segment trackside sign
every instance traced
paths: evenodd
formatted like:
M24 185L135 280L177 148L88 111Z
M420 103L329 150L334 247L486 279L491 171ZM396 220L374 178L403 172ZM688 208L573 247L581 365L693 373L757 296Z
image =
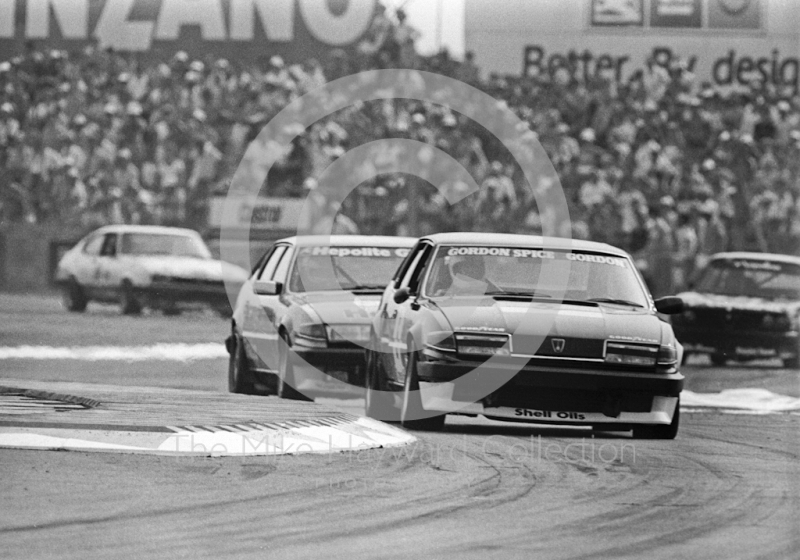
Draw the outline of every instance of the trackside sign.
M33 40L50 48L75 49L96 40L100 47L126 51L167 51L186 50L194 55L207 53L222 56L279 54L291 60L301 60L310 56L319 56L332 47L343 47L353 44L366 32L373 18L377 0L0 0L0 58L7 59L21 52L26 42Z

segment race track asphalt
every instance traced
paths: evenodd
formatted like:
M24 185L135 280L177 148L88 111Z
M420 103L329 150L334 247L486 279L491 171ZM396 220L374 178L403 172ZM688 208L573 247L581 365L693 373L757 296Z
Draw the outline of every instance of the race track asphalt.
M0 556L11 558L323 558L342 559L409 558L519 558L778 559L797 560L800 550L800 416L686 412L676 441L645 441L572 429L547 428L466 418L449 418L444 433L416 433L420 441L408 447L321 455L230 458L149 456L102 453L0 450ZM65 314L55 298L0 296L0 348L34 344L61 348L91 345L142 346L164 343L198 344L220 342L227 332L227 323L211 314L193 312L177 317L120 317L114 307L93 306L83 316ZM2 378L225 391L226 359L222 357L186 362L156 359L136 362L0 358L0 385ZM688 390L710 393L733 388L764 388L779 394L800 397L800 373L768 365L713 368L697 364L686 368ZM361 400L340 401L346 412L357 413Z

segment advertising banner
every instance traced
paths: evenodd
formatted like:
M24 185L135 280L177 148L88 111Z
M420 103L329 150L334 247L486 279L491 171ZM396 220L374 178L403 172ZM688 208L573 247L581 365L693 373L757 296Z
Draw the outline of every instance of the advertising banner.
M651 0L651 13L650 26L656 27L700 28L702 24L702 7L701 0Z
M719 29L759 29L761 25L761 2L758 0L709 0L708 7L708 24L710 28Z
M232 59L279 55L292 62L321 57L333 47L347 47L354 44L367 30L373 18L378 0L0 0L0 61L24 53L27 44L32 42L37 48L78 50L95 41L99 47L142 53L144 58L160 59L179 50L186 51L196 58L207 55Z
M305 199L299 198L275 198L259 197L254 204L246 198L238 198L232 197L229 202L237 207L236 216L240 217L238 227L244 230L292 231L297 231L301 213ZM209 215L209 227L213 229L221 227L226 196L215 196L210 200ZM250 207L252 207L252 222L245 218L251 214Z
M620 26L637 25L641 26L643 23L643 0L592 0L591 24L597 26Z

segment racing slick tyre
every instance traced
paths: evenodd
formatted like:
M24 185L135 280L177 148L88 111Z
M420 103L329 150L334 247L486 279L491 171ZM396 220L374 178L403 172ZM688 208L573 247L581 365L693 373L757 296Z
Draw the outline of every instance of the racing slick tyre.
M253 395L258 394L252 381L253 377L249 366L244 348L244 342L235 336L232 336L232 350L229 355L228 384L229 392L233 393Z
M63 304L66 309L71 312L85 312L88 302L88 301L82 288L75 278L71 278L63 290Z
M443 429L445 421L445 414L423 417L431 413L425 410L422 405L417 370L418 352L409 352L406 370L406 377L404 386L403 403L401 413L401 423L403 427L413 430L430 431L439 431Z
M282 332L281 337L282 343L279 344L279 369L277 387L277 393L280 398L292 400L307 401L314 400L306 396L294 388L295 381L294 374L294 366L291 349L291 344L286 334Z
M715 366L725 366L727 362L727 358L724 354L720 353L714 353L710 355L710 359L711 363Z
M680 399L678 399L672 421L669 425L641 425L633 428L633 437L636 439L644 439L667 440L675 439L678 432L680 420Z
M133 286L129 280L124 280L120 287L120 299L121 310L124 315L139 315L142 311L142 306L134 292Z
M367 417L389 422L400 422L400 408L396 406L394 395L386 389L385 385L382 381L379 361L373 352L367 351L367 363L365 377L365 412Z

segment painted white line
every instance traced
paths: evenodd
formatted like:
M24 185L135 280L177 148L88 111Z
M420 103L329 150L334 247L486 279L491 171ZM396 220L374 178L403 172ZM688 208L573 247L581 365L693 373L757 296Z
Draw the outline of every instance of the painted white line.
M722 411L736 411L740 413L752 413L761 414L795 412L800 411L800 398L791 397L774 393L765 389L757 388L737 388L724 390L719 393L696 393L685 390L681 393L681 408L690 410L703 409L718 409Z
M0 347L0 360L22 359L33 360L70 360L93 361L125 361L129 362L146 361L167 361L190 362L198 360L227 358L228 354L223 343L186 344L182 343L172 343L143 346L80 346L66 347L36 346Z
M242 432L226 431L217 426L214 431L204 431L194 426L174 427L175 433L119 431L112 428L101 430L96 429L17 427L0 427L0 447L28 449L62 449L86 451L107 451L164 455L185 454L207 456L247 456L313 453L330 453L407 445L417 440L414 436L402 430L377 421L363 418L353 419L333 426L323 425L280 429L241 425Z

